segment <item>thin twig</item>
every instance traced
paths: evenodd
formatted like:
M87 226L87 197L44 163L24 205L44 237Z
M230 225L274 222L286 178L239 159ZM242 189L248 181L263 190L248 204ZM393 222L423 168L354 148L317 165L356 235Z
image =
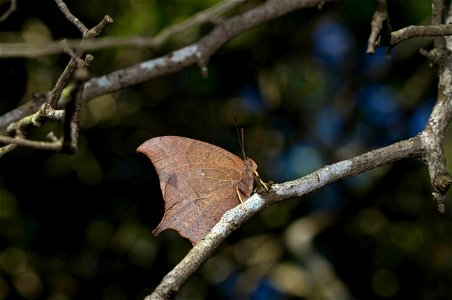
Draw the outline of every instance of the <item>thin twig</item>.
M78 62L76 59L72 58L66 66L62 73L59 77L51 92L49 97L47 101L47 104L53 109L57 109L58 107L58 101L60 98L63 90L67 84L70 78L70 77L77 67L78 66ZM80 52L75 54L76 57L80 58L81 54Z
M63 125L63 146L62 150L68 153L75 153L78 147L79 114L80 109L81 105L80 101L82 93L84 88L84 84L88 78L89 74L87 68L82 65L75 73L75 85L71 93L69 102L66 107L66 114L65 119Z
M236 0L232 1L224 1L217 4L196 14L192 17L187 20L181 22L168 27L163 30L155 36L154 41L155 47L159 47L164 43L171 37L177 33L184 32L190 28L203 23L215 21L220 15L229 10L245 2L247 0Z
M38 110L44 104L46 100L46 95L38 93L33 93L32 97L29 101L22 105L14 109L0 117L0 133L5 133L7 125L17 121L24 117L32 114Z
M0 135L0 143L9 144L11 144L19 146L31 147L36 149L47 150L59 151L60 150L62 145L61 141L55 142L50 142L36 141L20 138L15 138L7 136L4 136Z
M61 0L55 0L55 1L57 5L60 10L68 20L76 26L82 34L83 37L88 30L88 29L79 19L72 14L66 4Z
M64 88L67 84L71 75L75 70L79 64L78 61L84 52L77 50L71 55L71 59L62 73L59 77L51 92L49 97L47 101L48 106L53 109L57 109L59 99ZM85 38L88 32L88 28L77 18L72 14L65 3L61 0L55 0L58 6L58 7L68 20L74 24L78 28L82 34L82 37Z
M8 144L8 145L1 147L0 148L0 158L4 155L14 150L19 146L15 144Z
M99 24L88 30L82 35L84 36L82 37L91 39L98 36L102 31L105 26L109 24L113 23L113 19L108 15L106 15L100 22Z
M7 11L6 10L0 18L0 22L2 22L4 21L17 9L16 0L10 0L10 5Z
M80 55L76 53L73 49L70 48L66 39L64 39L60 41L61 47L62 47L64 52L73 59L74 59L76 63L80 66L84 65L83 64L83 60L82 60Z
M432 23L430 23L434 26L436 25L440 25L444 24L443 17L444 19L445 5L444 0L432 0ZM444 38L440 37L434 39L434 43L435 47L440 54L440 56L442 56L446 50Z

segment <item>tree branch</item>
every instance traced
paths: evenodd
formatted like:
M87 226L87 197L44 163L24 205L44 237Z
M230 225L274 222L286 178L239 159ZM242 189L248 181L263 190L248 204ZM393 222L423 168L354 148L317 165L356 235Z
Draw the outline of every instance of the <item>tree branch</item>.
M375 0L376 8L374 14L372 18L371 27L371 33L369 37L368 44L367 53L371 54L375 53L375 47L378 44L382 46L387 46L389 42L391 30L389 19L389 16L387 10L387 5L386 0Z
M183 32L197 25L203 24L203 23L215 21L220 15L229 10L245 2L247 0L237 0L233 1L227 1L221 2L211 7L196 14L189 19L166 28L153 38L154 47L159 47L165 42L172 36L178 33Z
M444 143L447 128L452 120L452 68L451 64L452 60L452 40L449 38L442 38L444 42L436 42L435 45L439 47L445 47L444 50L436 48L434 49L436 53L443 53L436 62L438 66L438 76L439 76L437 100L426 126L420 136L425 152L425 159L427 163L428 169L433 190L433 198L437 203L439 212L444 213L446 204L446 194L452 183L452 177L447 169ZM437 12L437 15L433 14L433 21L443 20L442 7L441 13ZM447 24L452 20L452 3L449 8L447 19ZM442 1L434 1L437 5L443 5Z
M16 0L10 0L10 5L8 9L0 16L0 23L4 21L17 9Z
M437 25L421 26L417 26L411 25L391 33L391 37L390 44L393 46L401 42L411 38L422 37L440 37L452 35L452 25Z
M5 133L5 127L9 124L17 121L24 117L32 114L37 111L46 100L46 95L38 93L33 93L31 100L23 104L0 117L0 129L0 133Z
M420 136L425 153L425 159L427 163L429 173L432 186L434 190L432 194L435 201L437 202L439 211L445 214L446 198L446 194L452 183L452 178L447 169L444 145L446 130L452 119L452 98L450 93L452 87L450 83L452 72L449 67L445 67L443 71L440 75L440 79L437 102L429 119L426 127ZM449 83L443 84L446 77ZM449 88L449 92L445 91Z
M432 0L432 26L444 24L443 20L444 20L445 5L444 0ZM439 51L442 56L444 54L442 53L446 50L445 46L445 42L443 38L435 38L434 41L435 48Z
M57 5L60 10L68 20L76 26L82 34L83 36L88 30L88 28L76 17L72 14L65 3L61 0L55 0L55 1Z

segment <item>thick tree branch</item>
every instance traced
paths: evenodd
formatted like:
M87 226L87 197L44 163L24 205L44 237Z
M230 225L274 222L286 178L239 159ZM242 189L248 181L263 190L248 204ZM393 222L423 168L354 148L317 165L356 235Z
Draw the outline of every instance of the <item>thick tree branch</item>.
M285 183L272 185L270 192L266 195L254 194L241 205L235 207L224 214L222 218L202 241L195 245L176 267L165 276L151 295L147 296L145 300L156 299L170 299L211 254L220 245L222 241L251 217L266 207L275 203L295 197L302 197L326 185L345 178L356 175L383 165L391 163L406 158L414 158L421 157L423 151L419 136L399 142L386 147L368 152L359 156L330 165L324 167L299 179Z
M32 114L37 111L46 100L46 95L37 93L32 94L32 99L7 113L0 117L3 121L3 126L0 121L0 134L4 134L6 130L5 129L6 125L10 124L19 120L24 117Z
M444 43L438 41L434 44L439 47L446 47L443 51L435 47L436 53L443 53L437 61L439 78L437 100L426 126L420 136L425 152L425 159L427 163L428 169L433 190L433 199L437 202L439 211L444 213L446 204L446 194L452 184L452 177L447 168L444 144L446 137L446 131L452 119L452 40L449 36L448 38L442 38ZM447 24L452 20L452 3L449 8L447 19ZM441 13L437 12L438 16L433 15L433 20L442 20L442 13L443 9L441 9ZM441 6L442 1L434 1L437 5Z
M85 80L86 81L89 75L88 71L86 67L80 67L75 73L75 85L71 93L69 102L66 106L65 119L63 125L64 138L63 141L62 150L69 153L75 153L78 147L79 116L79 113L81 105L80 100L83 93ZM87 57L90 62L92 56L88 55Z
M49 97L47 101L48 105L53 109L57 109L58 105L58 101L64 88L67 84L71 75L76 69L79 65L79 60L82 56L83 52L77 49L75 53L70 53L71 59L67 65L65 69L58 79L58 80L51 92ZM90 29L86 28L81 21L71 14L66 5L60 0L55 0L60 8L67 18L77 26L82 33L84 39L90 39L95 37L100 34L100 31L108 24L112 23L114 21L108 15L103 18L99 24L94 27Z
M6 136L1 136L0 134L0 143L9 144L20 146L32 147L36 149L45 150L52 150L57 151L61 148L62 144L61 141L52 142L36 141L26 139L22 138L14 138Z
M438 210L443 213L445 212L446 198L446 194L452 183L452 178L446 167L446 158L444 150L444 142L447 128L452 119L452 97L451 90L446 93L446 85L450 90L452 75L450 68L446 67L440 77L439 88L437 102L429 119L426 127L420 136L425 152L425 159L427 163L428 169L433 190L433 198L438 202ZM444 85L444 78L450 81L448 84Z

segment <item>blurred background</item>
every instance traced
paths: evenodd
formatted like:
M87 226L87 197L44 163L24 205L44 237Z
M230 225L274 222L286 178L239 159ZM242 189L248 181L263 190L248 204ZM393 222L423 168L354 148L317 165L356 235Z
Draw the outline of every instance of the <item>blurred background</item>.
M422 38L406 41L391 51L391 59L386 59L386 49L379 49L371 56L365 54L374 4L371 0L352 0L325 5L320 11L316 8L301 10L242 34L225 45L209 60L209 78L204 78L197 66L98 98L83 106L81 114L80 149L74 156L22 148L0 158L0 300L7 299L143 299L189 251L191 243L170 230L155 238L151 232L163 216L163 202L156 172L148 159L135 152L136 147L149 138L164 135L181 135L212 143L239 155L234 117L244 129L246 154L257 162L261 177L266 181L283 182L301 177L321 167L415 135L422 130L434 104L437 88L436 69L418 52L420 48L432 49L432 39ZM451 299L452 254L451 191L446 214L437 213L426 167L416 160L404 160L325 187L303 198L291 199L266 209L233 233L176 295L179 299ZM106 27L102 37L149 36L210 6L217 1L155 1L112 0L67 2L72 12L90 28L107 13L115 22ZM65 54L28 59L1 59L0 115L31 98L32 92L46 92L52 87L68 60ZM65 38L79 38L79 31L63 17L53 1L19 1L18 10L0 25L0 42L44 43ZM212 29L210 23L177 35L157 50L120 47L89 52L96 56L89 70L94 77L162 55L196 41ZM388 2L393 31L414 24L430 24L431 1L397 0ZM43 138L49 130L60 133L59 125L49 123L31 133L31 138ZM452 133L450 125L446 144L448 169L452 171ZM263 1L249 1L225 15L235 15ZM8 5L2 0L0 10L6 10Z

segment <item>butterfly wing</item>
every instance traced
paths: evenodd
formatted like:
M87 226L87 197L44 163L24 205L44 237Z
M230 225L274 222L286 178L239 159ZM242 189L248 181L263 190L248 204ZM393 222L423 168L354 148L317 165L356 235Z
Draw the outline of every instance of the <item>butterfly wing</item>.
M172 228L188 239L194 244L203 238L219 220L225 212L240 203L237 194L238 187L246 199L251 193L253 188L252 181L243 179L252 178L254 171L237 156L219 147L203 142L183 137L169 136L151 138L139 147L137 151L146 154L151 160L154 165L159 177L160 185L165 203L165 212L162 220L153 232L156 235L165 229Z

